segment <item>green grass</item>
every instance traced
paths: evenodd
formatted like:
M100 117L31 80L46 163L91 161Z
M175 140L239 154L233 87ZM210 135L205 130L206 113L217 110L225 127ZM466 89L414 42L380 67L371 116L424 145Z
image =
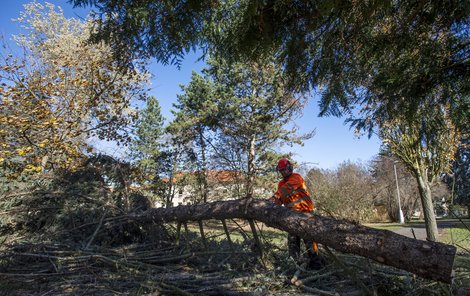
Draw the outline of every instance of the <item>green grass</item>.
M444 243L456 246L458 254L463 254L468 256L470 253L470 231L461 223L456 219L446 219L447 222L455 222L455 225L445 228L440 228L440 241ZM244 243L246 235L250 239L252 239L251 230L247 222L239 219L238 225L228 219L227 223L230 233L231 240L235 243ZM268 227L257 221L258 227L262 229L259 234L263 240L267 241L274 245L281 246L286 244L287 234L280 230ZM223 230L221 222L216 221L206 222L204 226L205 237L219 242L227 239ZM408 227L424 223L419 221L412 221L405 224L393 223L375 223L365 224L365 226L377 229L394 231L403 227ZM199 235L199 228L197 223L188 223L188 230ZM464 221L468 228L470 220L466 219ZM182 236L184 231L183 227Z
M262 239L276 245L280 246L286 243L287 233L277 229L269 227L260 222L256 222L257 226L260 230L258 234L262 237ZM231 220L227 220L227 227L229 228L231 240L235 243L242 243L245 239L244 235L248 236L250 240L253 238L251 230L247 222L243 220L238 220L238 225ZM207 239L212 239L218 242L228 239L227 238L224 231L221 222L217 221L205 221L204 226L203 226L205 235ZM188 230L197 234L200 235L199 227L197 223L191 222L187 224ZM181 230L181 235L185 235L183 226ZM176 223L174 223L174 227L176 228Z
M457 252L463 252L470 256L470 231L463 225L457 225L452 227L443 229L441 233L441 242L453 245L457 247Z
M457 249L457 254L468 256L470 256L470 219L448 219L439 219L437 223L446 222L452 222L453 225L448 227L439 227L440 232L440 236L439 241L447 244L454 245ZM407 223L403 225L398 223L376 223L366 224L364 225L373 228L385 230L389 230L393 231L402 227L412 227L417 225L421 225L425 222L416 220Z
M389 230L391 231L402 228L403 226L402 224L396 223L371 223L369 224L363 224L366 226L372 228L385 230Z

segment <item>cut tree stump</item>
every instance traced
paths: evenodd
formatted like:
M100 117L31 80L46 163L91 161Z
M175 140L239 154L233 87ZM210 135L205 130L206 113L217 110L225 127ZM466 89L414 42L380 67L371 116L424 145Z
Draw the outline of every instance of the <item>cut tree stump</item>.
M278 206L267 200L247 199L215 202L203 204L151 209L141 214L132 216L136 220L144 223L151 222L160 223L178 221L176 222L216 219L220 220L237 218L258 220L270 226L304 238L313 240L341 252L359 255L387 265L408 271L422 277L451 284L453 272L453 264L456 250L454 246L436 242L418 240L406 237L387 230L374 229L346 221L320 216L310 213L304 213L290 210L282 206Z

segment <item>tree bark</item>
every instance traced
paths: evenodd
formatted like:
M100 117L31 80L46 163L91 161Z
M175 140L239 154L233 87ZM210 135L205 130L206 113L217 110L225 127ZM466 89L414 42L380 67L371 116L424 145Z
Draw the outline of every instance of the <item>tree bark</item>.
M203 202L205 203L207 202L208 194L207 168L206 155L206 147L205 140L203 134L203 128L199 126L198 125L199 143L200 141L201 153L201 158L202 162L201 164L201 168L203 175L200 181L202 181L202 186Z
M250 140L248 158L247 168L248 168L247 172L246 191L246 195L249 199L253 197L254 189L254 184L255 168L254 164L255 160L256 149L255 148L256 139L256 135L252 135L252 136Z
M374 229L349 222L315 215L311 213L293 211L264 200L242 199L237 200L194 205L180 206L172 208L163 208L151 209L142 214L133 216L137 221L144 223L161 223L175 221L193 221L209 219L231 219L235 218L254 219L262 222L271 227L279 229L304 238L313 240L342 252L355 254L372 259L378 262L405 270L425 278L450 283L452 279L452 269L456 251L456 247L437 242L417 240L400 235L390 231Z
M434 212L434 208L432 200L432 195L429 182L427 182L426 178L427 177L419 174L417 178L418 182L418 187L421 199L426 229L427 239L431 241L438 241L438 231L436 219Z

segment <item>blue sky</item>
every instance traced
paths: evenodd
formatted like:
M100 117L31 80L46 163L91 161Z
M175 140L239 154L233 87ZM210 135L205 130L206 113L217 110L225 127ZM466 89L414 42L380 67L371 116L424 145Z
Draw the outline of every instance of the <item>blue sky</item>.
M360 161L365 162L378 153L381 141L375 136L369 139L365 136L358 138L354 136L354 131L344 124L344 119L332 117L317 117L319 110L316 98L312 97L304 111L303 117L298 119L296 123L304 133L316 128L316 135L306 142L304 146L284 147L285 151L295 152L295 161L308 163L312 166L331 170L341 163L348 160L355 162ZM198 72L204 67L204 63L196 61L198 57L195 53L187 55L179 70L176 66L168 66L152 63L150 69L153 75L151 94L158 98L165 118L171 117L170 109L176 100L176 96L180 91L179 85L188 83L193 70ZM11 19L19 17L19 13L23 10L23 4L31 2L24 0L3 0L0 12L0 33L11 46L11 35L18 33L19 28L18 24L11 21ZM50 0L49 2L63 8L66 17L85 18L88 10L84 9L72 9L72 5L65 0ZM36 1L43 4L43 1Z

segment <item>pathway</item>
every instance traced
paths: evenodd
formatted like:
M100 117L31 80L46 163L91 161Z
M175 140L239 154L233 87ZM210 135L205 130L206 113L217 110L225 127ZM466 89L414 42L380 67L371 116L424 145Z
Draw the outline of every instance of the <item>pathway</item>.
M414 224L409 224L401 228L392 231L394 232L408 237L415 238L421 240L426 240L426 231L424 223L412 223ZM439 234L441 234L441 228L447 228L460 223L461 222L449 221L439 221L437 222Z

